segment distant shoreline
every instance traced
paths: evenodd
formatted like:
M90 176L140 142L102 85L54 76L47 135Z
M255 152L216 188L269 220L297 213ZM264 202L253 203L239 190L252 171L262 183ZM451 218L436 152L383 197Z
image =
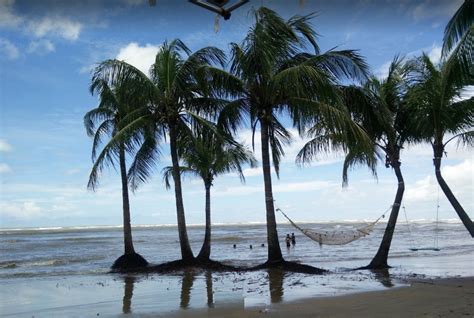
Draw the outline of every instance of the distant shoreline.
M5 234L1 232L38 231L66 231L70 230L73 231L78 230L117 229L121 229L123 225L89 225L87 226L51 226L29 227L0 227L0 234ZM356 224L373 222L373 220L364 219L362 220L340 220L318 221L298 221L297 224L319 224L324 225L329 224ZM169 228L176 227L176 224L137 224L131 226L135 229L146 228ZM256 226L265 225L265 222L250 222L246 223L212 223L213 226ZM428 224L435 223L436 219L418 219L414 220L410 220L410 224ZM459 219L442 219L437 222L444 224L463 224ZM188 224L187 227L205 227L204 223L200 224ZM290 225L286 222L277 222L278 225ZM386 223L386 220L380 220L379 223Z

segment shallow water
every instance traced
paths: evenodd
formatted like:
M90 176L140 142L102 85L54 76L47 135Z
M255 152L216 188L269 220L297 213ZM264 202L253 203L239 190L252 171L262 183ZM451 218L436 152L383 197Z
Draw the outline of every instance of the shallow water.
M386 224L379 224L371 235L347 245L322 247L302 235L285 223L278 226L284 258L330 270L332 274L320 275L286 274L276 271L263 271L251 273L227 273L187 272L180 275L140 275L136 276L107 274L110 265L122 252L122 229L117 227L33 229L0 230L0 314L5 315L33 316L37 317L64 316L78 312L89 315L113 316L122 313L163 313L195 308L263 305L315 296L327 296L400 286L404 282L400 278L409 275L434 277L474 276L474 243L461 223L439 223L437 231L435 223L421 223L398 226L393 239L389 262L393 267L388 273L374 273L366 271L347 271L346 269L367 265L377 249ZM248 266L262 263L266 258L265 227L261 225L219 225L213 227L213 239L212 254L213 259L240 266ZM176 228L167 226L138 226L133 233L136 250L152 263L160 263L180 258ZM203 227L190 226L188 233L194 252L198 253L202 240L204 231ZM353 223L326 223L322 224L303 224L305 228L316 228L325 230L351 228L361 224ZM297 244L289 249L284 246L284 235L295 231ZM411 252L410 248L434 247L437 243L440 251L424 250Z

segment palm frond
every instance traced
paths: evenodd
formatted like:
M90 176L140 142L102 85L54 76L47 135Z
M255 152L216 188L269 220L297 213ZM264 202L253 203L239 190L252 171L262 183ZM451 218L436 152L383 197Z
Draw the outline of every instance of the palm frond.
M293 16L288 20L288 24L304 37L308 41L309 41L313 48L315 54L319 54L320 50L318 45L316 39L318 35L314 30L310 22L316 15L315 13L311 13L304 16Z
M113 120L115 116L115 112L113 110L105 108L96 108L87 112L84 116L84 125L86 132L89 137L93 137L99 129L96 127L97 123L105 121ZM108 131L111 132L111 130Z
M279 169L281 158L285 155L284 146L290 145L292 137L290 133L280 122L275 116L271 116L273 117L268 127L269 127L268 135L269 137L269 142L271 153L272 161L277 177L279 177Z
M89 176L88 185L87 184L88 189L94 190L98 187L100 175L105 167L110 166L115 168L115 163L118 159L118 154L120 149L119 144L113 139L106 144L100 153L97 157L94 163Z
M456 136L457 140L457 147L463 147L461 146L470 147L474 147L474 131L467 131ZM444 144L446 145L449 141Z
M95 161L97 157L97 151L102 143L102 140L104 136L108 136L109 137L113 136L113 134L116 128L115 121L111 119L102 122L97 128L94 133L93 138L92 152L91 156L93 161Z
M162 169L163 181L165 184L166 189L170 190L171 186L171 182L169 181L173 180L173 167L171 166L167 166ZM183 166L179 166L178 169L181 177L182 176L188 174L199 177L199 173L191 168Z
M351 80L363 81L367 79L369 72L369 67L362 56L358 52L357 50L342 50L340 51L330 50L322 54L317 55L307 60L304 64L314 65L325 70L332 75L333 79L342 80L346 79Z
M444 33L443 41L442 56L447 56L456 45L463 36L472 26L474 22L474 0L465 0L450 20L446 26Z
M147 182L151 176L154 168L157 164L159 158L161 154L157 142L157 138L152 134L146 132L143 137L143 141L140 147L136 153L132 162L129 168L128 175L128 181L133 191L136 191L141 184Z
M366 152L349 151L346 156L343 165L343 186L348 186L348 173L349 169L354 168L358 166L364 166L368 167L374 178L377 179L377 170L376 170L378 159L377 161L377 156L375 152L370 153Z

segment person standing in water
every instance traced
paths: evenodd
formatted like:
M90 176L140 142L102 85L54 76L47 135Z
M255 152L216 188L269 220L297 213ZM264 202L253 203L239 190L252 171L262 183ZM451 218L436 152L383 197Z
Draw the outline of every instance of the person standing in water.
M294 247L296 243L295 235L293 232L291 235L291 243Z
M288 233L285 239L287 248L290 248L291 244L291 239L289 234Z

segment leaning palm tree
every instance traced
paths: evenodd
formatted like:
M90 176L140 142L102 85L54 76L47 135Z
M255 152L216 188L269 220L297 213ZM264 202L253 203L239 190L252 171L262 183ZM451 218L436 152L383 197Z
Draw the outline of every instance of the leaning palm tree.
M219 124L224 123L234 129L242 123L244 113L249 115L254 135L259 124L260 132L266 213L268 260L263 266L284 263L282 255L277 231L271 173L271 160L278 178L280 160L284 154L283 146L291 142L291 135L282 122L280 115L288 115L294 125L302 132L309 121L317 114L321 118L325 118L328 124L344 122L349 119L339 108L341 98L336 84L341 77L364 77L366 65L360 56L354 51L331 51L321 54L316 41L316 34L310 23L311 16L295 16L285 21L272 10L262 7L253 12L255 21L241 44L231 43L232 58L231 71L239 81L243 91L242 95L231 103L222 111ZM315 53L305 53L305 48L309 44Z
M427 55L423 55L415 61L416 68L413 74L413 86L410 90L408 101L417 124L417 129L419 136L432 145L434 157L433 161L437 180L441 188L472 237L474 237L474 224L454 195L442 176L441 171L441 161L447 144L457 139L459 145L474 146L474 97L467 99L462 99L461 93L465 86L474 84L474 74L464 72L463 62L454 54L437 66L434 65Z
M227 138L217 135L211 130L206 130L199 133L197 137L193 138L190 143L186 145L182 152L181 159L183 163L181 167L181 172L185 174L190 174L201 178L204 184L205 190L205 235L203 244L199 253L197 259L201 261L209 261L211 250L211 190L214 180L217 176L231 172L236 172L243 183L245 180L242 168L242 164L248 164L252 167L256 167L256 161L251 152L240 144L228 137ZM164 169L164 177L167 188L170 187L170 179L172 175L172 167L168 167Z
M126 152L129 147L124 141L110 143L97 155L103 137L106 136L113 139L123 124L123 120L132 110L132 106L122 100L124 88L118 87L113 89L102 80L94 78L91 85L91 94L99 94L100 100L98 107L86 113L84 117L84 124L88 135L93 137L92 157L94 164L89 177L88 188L94 190L97 188L101 170L108 165L114 166L118 160L121 178L122 192L123 216L124 254L115 261L112 267L114 269L126 269L137 267L146 266L148 263L143 257L135 252L132 237L128 183L126 164Z
M182 260L186 263L194 260L194 256L189 243L187 232L180 174L178 150L180 142L186 139L196 127L211 125L199 115L212 110L212 100L216 93L209 83L213 80L212 74L219 74L220 70L210 65L217 64L224 65L224 53L219 49L212 47L203 48L193 53L179 39L163 44L158 52L154 63L151 67L149 77L128 63L116 60L108 60L103 62L97 67L94 77L102 79L113 85L122 84L127 85L128 91L127 99L132 101L139 98L148 100L146 105L125 118L126 124L116 136L117 140L128 139L136 132L146 127L145 131L153 131L154 139L163 140L168 136L172 163L172 172L175 194L178 230ZM140 153L139 164L135 165L132 178L132 184L134 188L149 178L151 166L149 152L153 147L149 147Z
M363 152L349 144L348 151L343 167L343 181L347 183L348 169L355 165L366 164L375 175L378 158L384 153L386 167L394 170L398 183L398 187L384 235L378 250L369 265L364 269L379 269L388 268L388 256L405 188L404 181L401 170L400 153L405 143L413 141L413 134L410 128L410 118L404 100L408 84L407 80L410 66L397 56L391 63L387 77L383 79L373 77L368 80L362 88L356 87L349 87L344 90L345 101L354 118L365 130L373 142L375 154Z

